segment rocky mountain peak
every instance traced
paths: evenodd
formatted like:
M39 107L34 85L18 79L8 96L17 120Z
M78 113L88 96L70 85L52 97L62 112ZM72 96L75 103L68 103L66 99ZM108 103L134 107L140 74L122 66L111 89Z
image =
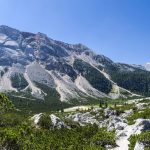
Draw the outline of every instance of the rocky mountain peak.
M17 40L18 36L20 35L20 31L10 27L3 25L1 25L0 28L0 33L5 35L9 37L10 38L15 39L13 40Z

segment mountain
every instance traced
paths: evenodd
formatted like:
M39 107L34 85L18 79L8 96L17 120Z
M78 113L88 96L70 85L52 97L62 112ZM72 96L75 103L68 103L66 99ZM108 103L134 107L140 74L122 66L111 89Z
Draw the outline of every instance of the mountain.
M150 63L149 62L145 64L145 66L146 70L150 71Z
M28 101L41 104L41 101L45 100L50 102L56 106L57 102L61 105L61 102L73 104L74 103L81 103L106 97L114 99L121 97L128 97L142 95L150 95L150 73L143 67L137 65L133 65L118 63L116 63L104 56L95 54L91 49L81 44L69 44L49 38L48 36L42 33L33 34L35 33L24 32L2 25L0 28L0 92L5 92L16 100L18 105L23 104ZM46 102L45 106L47 106Z

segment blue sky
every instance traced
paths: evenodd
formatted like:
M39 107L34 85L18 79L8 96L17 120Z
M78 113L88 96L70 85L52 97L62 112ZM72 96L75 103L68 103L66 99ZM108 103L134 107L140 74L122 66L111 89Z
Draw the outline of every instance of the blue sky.
M72 43L82 43L93 49L96 53L105 55L113 60L117 62L123 62L133 64L143 64L150 61L150 1L148 0L0 0L0 24L7 25L24 31L37 32L39 31L45 33L50 37L54 39L61 40L65 42Z

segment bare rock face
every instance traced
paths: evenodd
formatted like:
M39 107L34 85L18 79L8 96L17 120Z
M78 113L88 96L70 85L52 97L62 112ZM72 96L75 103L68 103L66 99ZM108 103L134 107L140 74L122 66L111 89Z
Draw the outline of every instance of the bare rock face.
M20 92L20 88L23 92L31 92L30 94L36 98L43 99L49 93L44 93L46 87L47 88L54 90L55 89L58 94L61 101L68 101L71 99L84 99L84 100L88 97L94 98L107 97L107 93L102 92L94 87L93 81L88 78L83 76L79 86L77 85L76 80L80 77L81 71L76 69L74 63L77 60L87 61L87 60L86 57L90 59L95 65L99 63L94 57L96 56L90 49L85 46L81 44L76 44L74 45L61 42L51 39L44 34L40 33L35 34L26 32L22 32L18 30L11 28L7 26L0 26L0 67L3 69L0 69L1 76L0 77L0 87L1 91L16 91ZM2 84L6 81L9 88ZM18 72L21 73L21 78L17 76ZM107 80L107 82L111 82L102 75L104 79L102 80ZM88 62L86 62L87 67L91 66L93 68ZM13 81L18 82L18 85L13 84ZM89 69L83 72L86 73L91 71ZM77 66L80 67L80 62ZM105 58L103 55L102 57L104 60ZM21 88L19 85L23 85ZM4 70L7 69L7 72ZM101 75L100 70L99 73ZM27 84L23 83L27 82Z
M6 91L24 92L24 96L26 94L33 96L37 99L43 99L43 101L48 94L49 97L50 90L55 92L60 96L55 96L56 99L67 102L74 99L84 102L91 98L97 99L106 97L109 98L114 98L131 96L135 95L129 90L131 89L126 90L125 87L121 88L124 84L119 80L120 76L125 73L132 74L140 70L143 73L148 73L143 69L138 66L118 63L114 63L113 61L106 57L102 55L96 55L92 50L85 46L81 44L69 44L59 41L54 40L50 38L46 35L42 33L35 33L23 32L12 28L7 26L0 26L0 92L3 91L8 92ZM119 81L115 80L114 82L114 74Z

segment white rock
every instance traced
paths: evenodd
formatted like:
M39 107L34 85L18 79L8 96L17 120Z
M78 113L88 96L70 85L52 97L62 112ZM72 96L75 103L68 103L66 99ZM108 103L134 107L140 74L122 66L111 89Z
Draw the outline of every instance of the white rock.
M126 110L125 113L124 113L120 115L122 118L125 118L133 114L133 110L131 108L130 110Z
M144 150L144 145L142 143L138 142L137 142L134 148L134 150Z
M52 122L54 126L55 127L59 129L64 128L66 126L62 120L61 122L61 119L53 114L51 114L50 117Z
M115 129L118 130L122 130L128 125L126 123L120 122L115 124Z
M95 123L96 124L99 126L100 123L95 119L95 116L91 115L90 112L85 112L87 113L77 113L73 115L68 116L68 118L73 120L73 121L81 123L80 124L80 125L93 124Z
M38 125L37 125L41 116L42 116L42 113L34 115L31 119L36 127L38 127Z
M136 105L137 109L141 110L145 108L147 104L145 103L139 103L137 104Z
M132 125L128 125L123 129L125 130L118 130L116 134L117 138L116 144L117 142L118 147L117 147L112 150L128 150L128 145L130 144L128 140L130 136L135 134L139 134L143 131L148 130L150 129L150 119L138 119L134 122L136 123ZM141 149L137 149L135 150L139 150Z
M110 109L111 108L108 108L104 109L104 116L110 116L114 115L115 111Z
M124 121L121 117L111 116L110 117L108 120L109 124L108 122L108 131L111 131L115 129L118 130L123 130L127 125L128 124L124 123Z
M91 111L91 112L98 113L99 113L102 108L93 108Z

